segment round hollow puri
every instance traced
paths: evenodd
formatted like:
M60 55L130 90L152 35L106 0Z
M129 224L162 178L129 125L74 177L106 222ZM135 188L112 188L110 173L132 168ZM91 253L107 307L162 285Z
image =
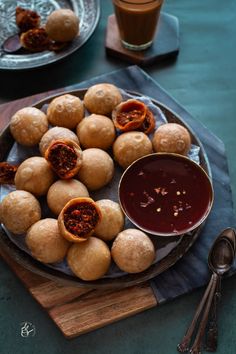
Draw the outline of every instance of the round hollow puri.
M111 256L109 248L105 242L95 237L90 237L86 242L73 244L70 248L67 255L67 261L69 266L73 273L81 279L86 281L90 281L98 279L102 277L108 271L110 264L111 260Z
M81 144L85 149L90 148L98 148L106 150L111 146L116 137L116 133L114 125L110 118L102 115L92 114L91 115L82 120L78 125L76 129L77 135Z
M44 263L48 263L61 262L65 257L70 244L64 237L62 237L59 231L57 220L52 218L45 218L47 219L42 219L33 224L27 232L26 239L26 243L31 252L32 256L38 260Z
M26 191L22 190L13 191L6 195L0 204L0 217L1 221L9 231L15 234L22 234L26 232L32 224L40 220L41 216L41 209L39 201L30 193Z
M111 180L114 174L114 163L112 159L108 153L100 149L96 148L91 148L83 150L83 160L82 165L78 172L78 179L83 183L84 183L89 190L97 190L103 187L108 184Z
M167 153L157 153L148 155L134 162L122 175L119 186L119 197L121 206L124 212L131 222L144 231L157 236L177 236L192 231L202 224L210 212L213 202L213 188L210 179L203 168L185 156Z
M50 38L57 42L65 42L72 41L79 33L79 19L72 10L68 9L57 9L52 12L48 17L46 22L45 27L47 33Z
M153 262L155 258L155 249L153 244L150 238L143 232L139 230L130 228L120 232L113 243L111 251L112 256L114 261L120 269L126 272L131 273L138 273L143 271L150 267Z
M148 136L142 132L138 131L129 131L131 132L126 132L118 136L113 145L113 152L114 158L122 168L126 168L130 165L136 160L148 154L152 153L152 144Z
M53 172L50 167L45 158L37 156L33 156L23 161L20 165L15 175L15 183L16 189L25 190L37 196L41 196L47 194L48 189L54 181L55 177Z
M65 94L54 98L49 104L47 110L47 116L48 120L53 126L57 126L64 127L70 129L74 129L81 121L84 117L84 106L82 102L79 97L69 94Z
M42 137L48 129L48 121L46 115L40 110L34 107L24 107L16 112L11 118L10 125L10 130L15 140L22 145L28 146L32 146L37 145L40 141Z
M167 123L160 126L155 132L152 140L153 148L154 152L162 152L175 153L187 156L191 146L191 138L190 134L187 129L183 126L179 124L175 123Z
M105 199L101 199L96 202L96 203L99 207L102 215L100 223L96 226L94 231L96 236L101 239L105 241L109 241L114 239L117 235L124 227L125 220L124 215L120 207L119 203L112 201L114 200Z
M70 179L68 180L58 180L51 185L48 191L47 196L47 202L50 209L55 215L58 215L66 204L68 202L72 199L79 197L89 197L89 194L87 189L85 185L79 181L75 179Z
M114 85L113 84L105 83L99 83L101 84L96 84L90 87L87 91L84 96L84 104L88 111L91 113L99 114L104 115L110 115L112 111L116 106L118 104L122 101L122 96L119 89Z

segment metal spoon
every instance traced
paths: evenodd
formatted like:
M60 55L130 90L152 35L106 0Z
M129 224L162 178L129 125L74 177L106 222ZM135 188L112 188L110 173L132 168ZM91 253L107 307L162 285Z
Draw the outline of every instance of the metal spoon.
M7 38L3 43L1 47L4 52L9 54L18 53L21 49L22 51L22 46L20 42L20 38L18 34L16 34Z
M216 288L218 288L219 281L222 275L228 271L231 267L234 261L235 256L236 244L236 234L235 230L231 228L227 228L219 235L213 244L209 253L208 260L208 264L213 273L211 277L210 281L201 301L196 311L193 319L183 339L177 348L179 352L187 352L189 349L189 345L197 323L199 317L203 310L205 305L205 308L201 322L194 342L192 347L189 351L193 354L200 354L202 341L206 327L209 314L211 307L212 301L214 297ZM213 324L217 329L216 319Z
M218 245L215 246L215 254L209 255L209 260L211 260L211 264L209 261L209 266L213 271L217 269L219 275L215 293L212 306L210 312L210 318L206 338L205 349L212 352L216 351L217 347L218 336L217 317L217 307L219 300L221 296L221 278L223 269L225 268L224 263L228 263L230 269L231 248L232 246L233 253L235 257L236 243L235 230L229 228L224 231L222 235L218 241ZM230 245L225 245L227 241ZM234 259L232 259L232 265Z

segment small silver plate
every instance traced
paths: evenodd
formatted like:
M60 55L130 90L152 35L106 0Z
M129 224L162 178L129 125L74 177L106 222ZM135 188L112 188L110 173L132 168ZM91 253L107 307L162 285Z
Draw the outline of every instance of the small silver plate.
M18 31L15 20L15 10L17 6L37 11L41 17L41 25L45 24L47 16L53 11L60 8L67 8L72 9L79 18L80 22L80 33L65 49L58 52L49 51L45 51L37 53L21 54L7 54L0 48L0 70L22 70L35 68L50 64L59 60L69 55L81 47L90 37L93 33L98 23L100 15L100 0L46 0L0 0L0 47L1 47L4 41L10 36L17 33Z

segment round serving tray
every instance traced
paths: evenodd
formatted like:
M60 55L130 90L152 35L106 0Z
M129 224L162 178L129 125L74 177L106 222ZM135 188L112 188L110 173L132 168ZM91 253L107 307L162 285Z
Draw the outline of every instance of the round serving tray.
M98 23L100 15L100 0L27 0L21 1L17 0L0 0L0 70L22 70L31 69L44 66L58 61L68 56L81 47L90 37L93 33ZM45 23L47 18L50 13L56 9L65 8L73 10L80 20L80 34L71 43L62 50L58 52L46 51L36 53L16 54L9 54L4 52L1 48L4 41L9 37L17 33L18 31L15 20L15 10L17 6L36 11L40 14L42 26Z
M167 247L172 245L166 255L150 267L145 271L137 274L125 274L114 278L110 277L104 277L98 280L86 282L72 275L68 275L39 262L15 245L6 234L2 227L0 227L0 248L18 263L27 269L37 274L65 285L81 287L98 288L122 288L138 284L151 279L160 274L175 264L190 248L197 238L203 225L202 225L190 233L181 236L168 238L155 236L155 244L157 248ZM174 122L185 126L190 132L193 144L200 147L199 157L200 163L211 179L211 171L208 159L205 150L197 136L192 130L180 117L167 107L155 100L151 99L152 103L161 109L169 122ZM0 159L5 160L14 142L10 134L9 127L0 135ZM61 95L61 93L39 101L33 106L40 108L48 104L53 98ZM83 99L86 89L65 92L78 96ZM99 191L95 196L91 193L95 200L102 199L102 195ZM134 95L141 96L139 93L127 91L127 93ZM130 224L128 227L132 227Z

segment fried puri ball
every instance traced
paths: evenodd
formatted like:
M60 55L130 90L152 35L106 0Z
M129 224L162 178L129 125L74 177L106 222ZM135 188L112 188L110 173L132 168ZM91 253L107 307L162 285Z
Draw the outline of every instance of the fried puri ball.
M61 235L70 241L75 242L83 242L94 233L95 228L101 219L101 212L98 206L93 199L86 197L78 197L70 200L64 207L61 211L58 218L58 224Z
M191 138L190 134L186 128L176 123L167 123L162 125L155 131L152 142L153 144L153 148L155 152L162 152L175 153L183 155L187 155L188 151L190 150L191 144Z
M78 177L80 181L86 185L89 190L97 190L108 184L111 180L114 174L114 164L112 159L107 152L97 148L91 148L83 151L83 158L82 165L78 173Z
M102 215L100 223L96 226L94 231L96 236L101 239L105 241L109 241L115 238L120 231L123 230L124 226L125 218L119 204L111 200L107 199L104 199L96 201L96 203L99 207Z
M89 112L104 115L110 115L113 109L122 101L122 97L120 91L117 87L112 84L106 83L99 83L101 84L97 84L90 87L85 94L84 99L84 104L86 108L87 108Z
M24 107L16 112L11 118L10 123L10 129L11 133L16 141L22 145L31 146L38 144L42 137L48 129L48 121L46 115L40 110L34 107Z
M67 255L67 261L70 268L75 275L81 279L86 281L90 281L98 279L105 275L109 268L111 260L110 250L104 241L94 237L90 237L86 242L81 243L73 244L70 248Z
M40 220L41 216L41 208L39 203L37 199L30 193L26 191L20 190L15 191L11 192L5 196L0 205L1 222L4 224L7 229L15 234L21 234L26 232L31 225Z
M89 197L89 194L87 189L85 185L79 181L75 179L72 179L68 180L59 180L53 183L50 187L47 194L47 201L48 205L51 210L55 215L59 215L59 214L68 201L69 202L72 198L82 197Z
M52 218L47 218L38 221L31 226L27 232L25 242L31 252L32 256L41 262L46 263L53 263L62 261L66 255L67 252L70 245L69 241L62 237L59 231L57 220Z
M15 181L16 189L25 190L37 196L41 196L47 194L48 189L54 181L54 174L45 158L36 156L27 159L20 164L15 175Z
M121 167L126 168L133 162L139 158L152 153L152 144L150 140L147 135L142 132L137 131L128 132L124 133L117 137L113 145L113 153L115 159Z
M47 110L47 116L48 120L53 126L57 126L64 127L70 129L74 129L77 125L84 117L84 107L82 102L79 97L69 94L64 94L53 99L49 104Z
M79 140L81 144L85 149L90 148L98 148L106 150L112 145L115 139L116 135L115 128L113 123L110 118L103 115L91 114L91 115L82 120L78 125L76 130Z
M66 139L71 140L78 144L79 146L79 142L78 138L75 133L68 129L63 127L54 127L50 129L42 136L42 138L39 144L39 149L42 156L44 156L47 149L51 143L57 140Z
M78 18L72 10L68 9L57 9L50 14L46 20L45 29L47 33L50 38L51 39L57 42L68 42L73 40L79 33L79 20Z
M126 229L118 234L112 245L111 253L114 261L120 269L126 272L131 273L138 273L143 271L147 269L153 262L155 258L155 249L153 244L150 238L143 232L137 229Z

